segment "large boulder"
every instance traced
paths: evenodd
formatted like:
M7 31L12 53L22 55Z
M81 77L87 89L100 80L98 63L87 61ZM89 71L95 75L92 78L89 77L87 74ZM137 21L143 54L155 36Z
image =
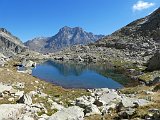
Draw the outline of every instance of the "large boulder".
M101 113L97 106L93 104L91 104L85 108L84 113L85 111L85 116L89 116L97 114L98 115L102 114Z
M85 108L91 104L92 104L96 101L95 100L93 97L87 96L83 96L76 99L76 106L78 106L82 108Z
M30 60L22 59L22 64L21 62L22 66L27 67L36 67L36 62L34 62Z
M8 91L8 92L12 90L13 89L12 86L7 85L0 83L0 93L5 92L3 91Z
M25 105L23 104L1 104L0 107L0 120L18 120L19 118L20 116L21 118L22 113L25 108Z
M29 94L25 94L21 97L20 98L17 102L18 103L22 103L27 105L31 105L32 103L32 99Z
M51 108L51 109L55 109L60 110L64 108L65 107L61 105L56 103L57 102L53 102Z
M147 64L147 66L146 70L149 71L159 70L160 68L160 51L157 51L154 55L154 56L150 58Z
M132 98L124 96L122 96L121 99L121 101L124 107L134 107L138 105L139 106L144 106L150 103L148 102L150 101L148 101L144 99Z
M83 109L77 106L71 106L73 107L65 108L64 108L54 114L50 117L49 118L48 120L83 120L84 116Z

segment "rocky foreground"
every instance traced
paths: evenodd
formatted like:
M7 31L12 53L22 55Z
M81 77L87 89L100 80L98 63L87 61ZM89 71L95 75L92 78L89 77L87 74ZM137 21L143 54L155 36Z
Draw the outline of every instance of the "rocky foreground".
M3 101L7 103L0 105L0 119L9 119L18 120L16 119L25 120L78 120L89 119L94 115L98 115L97 119L104 118L104 119L108 117L115 119L126 119L137 118L150 119L158 119L160 116L159 109L155 108L156 104L152 97L160 97L155 95L158 93L156 92L146 90L140 91L147 95L144 97L151 96L148 98L138 98L137 95L139 94L123 94L123 92L118 91L111 89L105 88L99 89L95 89L87 90L88 95L84 95L73 100L69 100L66 106L62 101L58 101L59 97L53 98L50 94L43 93L47 91L41 89L41 87L37 88L36 84L33 91L27 91L29 92L24 91L26 86L24 82L17 82L14 84L6 84L0 83L1 102ZM43 99L47 102L40 102L39 99ZM140 110L144 107L147 107L147 110ZM39 82L40 81L36 81L30 85L32 85ZM50 112L55 111L52 113L48 113L50 108ZM50 106L46 107L46 105L47 104ZM139 113L143 111L145 113Z
M30 75L25 73L21 73L17 71L16 67L12 67L17 64L19 59L15 58L5 62L4 67L0 68L0 103L0 120L7 119L18 120L84 120L82 119L89 120L98 120L105 119L103 120L118 119L160 119L160 107L159 103L160 98L159 89L159 84L151 86L147 86L141 85L134 87L126 88L117 90L105 88L99 89L77 90L79 89L65 89L61 87L57 86L51 84L33 77ZM22 54L17 56L20 58L24 55ZM26 64L27 66L32 65L30 64Z

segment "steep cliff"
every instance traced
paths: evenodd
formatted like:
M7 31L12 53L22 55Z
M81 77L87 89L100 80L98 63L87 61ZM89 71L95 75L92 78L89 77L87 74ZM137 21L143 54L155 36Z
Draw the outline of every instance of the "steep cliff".
M20 40L20 39L14 36L4 28L0 28L0 52L4 54L5 55L9 56L16 53L19 53L25 49L25 47L21 41Z

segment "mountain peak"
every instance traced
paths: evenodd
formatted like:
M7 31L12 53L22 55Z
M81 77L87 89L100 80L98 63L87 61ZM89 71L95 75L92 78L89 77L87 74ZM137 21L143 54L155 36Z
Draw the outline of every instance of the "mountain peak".
M73 28L66 26L62 27L59 31L61 32L66 31L78 30L76 31L83 31L83 29L79 27L73 27Z
M0 28L0 32L7 33L5 34L11 35L11 33L7 31L8 30L4 28Z
M94 35L93 33L84 31L81 27L73 27L73 28L66 26L64 26L64 27L60 29L58 33L54 36L50 37L47 38L49 39L34 39L25 43L25 45L26 45L31 49L38 52L48 53L49 52L53 52L70 46L75 45L81 44L84 45L90 43L92 43L105 36L101 35ZM37 49L35 49L36 47L37 45Z

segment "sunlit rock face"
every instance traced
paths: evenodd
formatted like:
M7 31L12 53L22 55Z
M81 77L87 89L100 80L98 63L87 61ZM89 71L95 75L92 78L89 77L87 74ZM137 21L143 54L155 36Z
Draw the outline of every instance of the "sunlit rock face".
M20 40L20 39L14 36L9 32L5 29L4 28L0 28L0 52L4 54L4 55L8 55L22 52L25 48L25 47L21 41Z

